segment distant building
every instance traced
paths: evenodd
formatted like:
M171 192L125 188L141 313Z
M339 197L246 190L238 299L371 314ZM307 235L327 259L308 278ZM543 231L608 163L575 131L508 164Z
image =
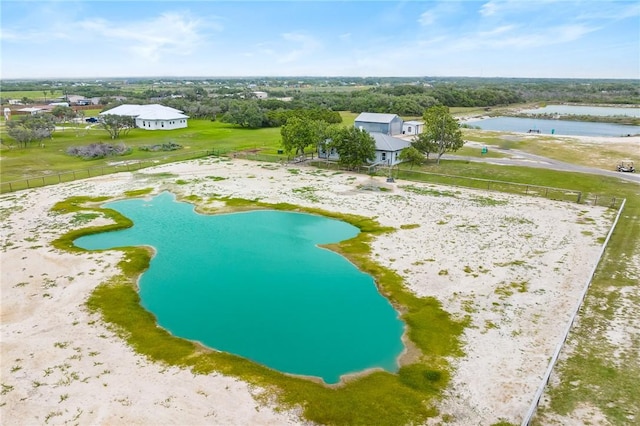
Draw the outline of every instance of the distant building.
M19 109L16 111L18 114L29 115L35 115L44 111L44 109L39 107L26 107L24 108Z
M403 120L397 114L386 114L362 112L355 120L354 124L356 128L359 128L371 133L383 133L392 136L402 134L403 126Z
M148 130L169 130L181 128L186 128L188 125L187 121L189 117L183 114L182 111L172 108L157 104L141 105L124 104L103 112L98 115L116 115L127 116L135 118L136 126Z
M267 99L268 97L268 93L263 91L255 91L251 93L253 93L257 99Z

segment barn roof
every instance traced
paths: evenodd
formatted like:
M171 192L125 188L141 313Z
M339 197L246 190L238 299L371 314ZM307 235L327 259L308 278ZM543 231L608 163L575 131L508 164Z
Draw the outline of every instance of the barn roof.
M390 123L394 118L399 117L395 114L391 114L375 113L362 112L355 120L356 122L360 121L361 122L384 123Z

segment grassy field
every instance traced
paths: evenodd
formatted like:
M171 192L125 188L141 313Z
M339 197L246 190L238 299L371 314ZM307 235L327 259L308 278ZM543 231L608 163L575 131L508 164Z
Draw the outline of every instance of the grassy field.
M63 96L65 94L60 90L54 90L53 95L50 90L46 90L46 95L43 90L35 91L1 91L0 96L4 99L14 99L21 100L25 97L35 102L44 102L45 100L50 101L53 99Z
M4 129L0 129L0 136L3 142L0 153L2 160L1 181L6 182L43 174L100 167L116 161L147 160L166 156L168 152L152 152L139 150L140 146L172 142L182 145L183 149L177 152L185 155L189 152L208 150L224 151L239 150L260 150L265 153L276 154L280 146L280 128L246 129L228 124L206 120L189 120L189 128L158 132L139 129L134 129L127 135L117 140L111 140L107 132L95 127L88 128L84 124L59 130L54 133L52 139L44 141L44 146L32 145L26 148L10 147L11 139L5 134ZM123 143L132 148L132 154L95 160L85 160L66 154L66 148L73 146L82 146L100 142L105 143Z

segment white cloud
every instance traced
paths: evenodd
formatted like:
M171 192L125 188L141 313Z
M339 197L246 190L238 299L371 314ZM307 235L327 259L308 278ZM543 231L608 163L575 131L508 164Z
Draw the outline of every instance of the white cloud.
M156 61L165 54L189 55L202 42L203 38L201 31L204 25L202 21L191 16L187 13L166 12L151 20L129 22L125 24L121 24L100 19L86 20L78 23L79 28L107 40L122 41L127 44L121 47L148 60ZM218 31L222 28L214 23L207 26Z
M296 46L287 52L282 54L279 58L279 62L284 63L289 63L294 62L302 58L310 55L320 49L322 45L320 41L313 37L302 33L285 33L281 35L283 39L296 45Z
M418 20L419 24L423 26L431 25L431 24L435 22L436 17L434 12L430 10L431 11L426 11L421 14L419 19Z

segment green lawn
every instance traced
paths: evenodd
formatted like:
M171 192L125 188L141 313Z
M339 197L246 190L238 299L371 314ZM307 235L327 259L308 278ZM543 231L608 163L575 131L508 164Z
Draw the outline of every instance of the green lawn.
M137 160L147 160L177 153L186 155L190 152L209 150L223 151L257 149L264 153L275 154L280 147L280 128L246 129L234 125L206 120L195 120L191 119L188 128L165 131L151 131L140 129L132 129L129 134L116 140L111 140L107 132L96 128L86 129L84 123L76 128L67 127L54 133L52 139L44 141L44 147L33 144L26 148L9 147L12 142L2 127L0 132L3 142L1 151L2 167L0 174L1 180L5 182L48 173L102 167L114 161ZM66 151L68 147L100 143L123 143L133 149L132 153L124 156L93 160L85 160L67 155ZM173 153L140 151L137 147L172 142L182 145L183 149Z
M29 91L1 91L0 96L4 99L16 99L21 100L25 97L32 100L36 102L40 102L45 100L50 101L53 99L63 96L65 94L60 90L54 89L54 94L51 94L50 90L46 90L46 96L43 90Z

